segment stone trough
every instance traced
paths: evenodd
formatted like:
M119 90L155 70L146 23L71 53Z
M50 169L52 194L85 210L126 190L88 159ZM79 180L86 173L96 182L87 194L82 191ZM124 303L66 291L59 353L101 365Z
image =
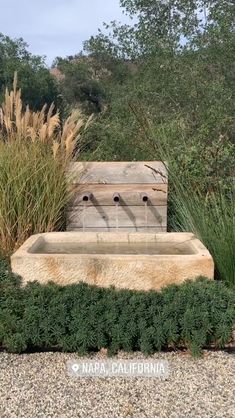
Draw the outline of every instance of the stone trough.
M23 284L36 280L43 284L52 281L60 285L67 285L81 282L104 287L114 286L118 288L125 288L146 291L152 289L158 290L162 287L172 283L179 284L186 279L194 279L201 275L213 280L214 274L214 264L211 255L201 242L191 233L128 233L96 232L57 232L34 235L30 237L15 253L11 258L12 270L23 278Z

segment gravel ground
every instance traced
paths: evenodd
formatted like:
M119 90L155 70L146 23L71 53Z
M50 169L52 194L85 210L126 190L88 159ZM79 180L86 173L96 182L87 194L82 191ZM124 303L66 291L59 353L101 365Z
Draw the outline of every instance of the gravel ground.
M42 353L18 355L8 354L4 352L0 353L0 418L97 418L124 418L129 417L140 418L144 417L173 418L235 418L235 355L224 352L211 352L205 351L202 359L194 359L186 353L180 352L162 353L156 354L151 358L169 360L170 374L167 380L152 378L72 378L68 375L66 364L68 360L78 358L77 354L51 353ZM120 352L118 358L143 358L142 354L128 355ZM100 353L89 357L95 359L106 358Z

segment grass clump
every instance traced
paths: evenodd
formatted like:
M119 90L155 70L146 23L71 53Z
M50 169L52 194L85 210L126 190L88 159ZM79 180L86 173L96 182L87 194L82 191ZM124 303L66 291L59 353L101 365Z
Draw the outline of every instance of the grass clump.
M171 212L170 217L171 228L176 231L185 231L192 232L201 240L211 253L215 263L216 273L216 278L224 282L231 287L235 288L235 192L233 180L228 178L226 185L222 185L219 180L210 188L203 190L192 182L190 177L184 174L184 179L179 173L178 167L169 155L169 164L168 168L169 176L169 183L171 188L170 199Z
M188 347L195 356L200 355L202 348L213 344L217 347L222 347L230 341L235 320L235 293L220 283L201 279L195 282L187 282L179 286L168 286L160 292L140 292L128 290L119 290L94 287L82 283L75 285L61 287L51 283L43 286L38 283L30 283L24 288L20 286L20 281L5 268L1 271L0 290L0 345L6 350L19 353L29 350L53 349L84 354L104 348L111 354L115 354L118 350L133 351L141 351L147 355L167 348Z
M192 231L205 245L209 250L215 262L216 270L216 277L224 281L228 286L235 287L235 192L228 194L220 188L216 191L211 193L206 196L199 192L195 192L190 194L186 188L179 185L175 189L172 195L172 201L175 213L172 224L176 231ZM174 183L174 173L172 177Z
M5 144L0 142L0 250L4 255L8 255L20 245L32 234L60 229L63 225L64 219L64 208L69 198L66 179L66 166L61 160L53 158L48 150L48 146L36 142L31 144L15 142L11 144Z
M159 159L167 162L166 168L168 172L169 189L168 226L169 230L192 232L203 242L210 252L214 260L216 269L216 278L225 282L228 286L235 287L235 186L234 179L235 149L234 144L230 144L221 138L212 142L209 147L199 149L193 145L182 136L180 144L168 139L174 135L163 127L163 124L157 131L144 113L141 116L137 114L138 121L143 131L152 159Z
M78 144L82 127L84 124L82 119L77 115L71 115L62 125L58 112L54 112L53 104L49 109L45 106L38 112L34 112L23 105L21 97L21 90L17 90L17 78L15 74L13 89L10 93L6 88L5 101L0 108L0 253L6 257L19 246L33 233L47 232L60 229L64 222L64 209L70 197L67 186L66 175L68 165L78 152Z

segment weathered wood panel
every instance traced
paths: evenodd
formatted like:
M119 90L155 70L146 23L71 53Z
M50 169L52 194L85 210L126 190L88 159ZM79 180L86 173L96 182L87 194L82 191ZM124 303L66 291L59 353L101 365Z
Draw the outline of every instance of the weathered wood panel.
M75 230L79 231L83 230L83 225L87 231L110 231L130 232L137 231L162 232L166 231L167 219L167 171L165 165L161 162L152 161L148 162L91 162L71 163L68 175L70 179L73 196L68 206L67 217L67 230ZM91 193L94 198L86 203L86 208L84 211L84 203L81 196L85 193ZM146 193L149 199L147 209L145 211L145 205L141 198L141 193ZM120 194L120 202L117 210L113 197L114 193Z
M85 162L71 163L68 174L71 178L71 183L90 184L138 184L167 183L167 171L165 166L162 162L154 161L148 162Z
M87 201L87 206L115 206L115 202L113 200L113 194L116 192L120 194L120 206L144 206L144 203L141 198L141 193L145 193L148 197L151 205L156 206L166 206L167 202L167 184L149 184L145 185L139 184L129 184L119 185L89 184L83 185L74 185L73 190L73 196L70 202L69 206L74 208L77 206L83 206L84 202L82 201L82 197L84 193L91 192L93 195L92 201Z
M120 206L117 208L113 206L89 206L84 209L82 207L78 207L67 212L68 225L70 229L73 228L82 228L84 223L84 227L109 228L116 228L117 226L124 227L130 227L134 228L138 227L155 226L166 226L167 220L167 213L166 206L153 206L149 205L146 209L142 206Z

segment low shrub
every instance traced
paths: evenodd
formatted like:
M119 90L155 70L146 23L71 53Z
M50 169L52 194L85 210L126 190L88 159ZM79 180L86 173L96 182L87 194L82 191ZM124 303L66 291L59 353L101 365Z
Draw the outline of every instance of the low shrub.
M190 349L193 355L199 355L203 347L213 344L217 347L222 347L230 341L235 320L235 293L221 283L200 279L195 282L187 282L179 286L170 286L165 288L160 292L141 292L126 290L105 289L89 286L83 283L64 287L58 286L52 283L43 286L36 282L29 284L24 288L20 286L20 279L10 273L6 265L2 265L0 273L0 345L6 350L19 353L31 350L53 349L84 354L104 348L108 349L109 354L115 354L118 350L133 351L141 351L147 355L163 349L186 346Z

